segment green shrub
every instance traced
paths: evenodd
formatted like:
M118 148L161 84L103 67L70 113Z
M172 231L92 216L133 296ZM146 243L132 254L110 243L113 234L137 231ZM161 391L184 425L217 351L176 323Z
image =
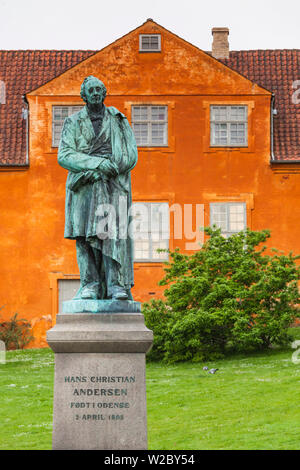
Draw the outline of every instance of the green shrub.
M159 360L164 358L165 352L165 348L166 336L168 332L168 324L172 318L169 307L161 300L157 300L153 299L151 302L143 304L143 312L145 319L146 326L153 331L154 335L152 350L147 354L147 358L151 360Z
M22 349L34 339L30 332L31 326L30 322L25 319L19 319L17 313L15 313L10 320L0 320L0 338L5 344L7 350Z
M248 230L235 234L228 238L223 237L220 230L215 228L204 229L210 237L201 249L189 256L181 254L178 249L170 253L171 261L166 264L165 276L159 284L168 286L164 293L166 301L153 301L143 306L146 325L153 330L155 340L149 359L163 359L169 362L188 360L199 361L221 357L227 353L237 351L242 352L267 349L272 345L286 345L290 340L287 330L298 314L297 305L300 301L297 282L300 278L300 272L295 260L299 258L291 253L287 255L281 254L275 249L271 255L265 254L266 246L258 247L270 237L270 232L266 230L258 232Z

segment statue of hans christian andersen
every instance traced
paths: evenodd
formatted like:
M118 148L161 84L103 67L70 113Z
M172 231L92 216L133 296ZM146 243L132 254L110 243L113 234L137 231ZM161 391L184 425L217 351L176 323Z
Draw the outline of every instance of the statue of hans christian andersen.
M133 285L133 240L127 235L121 237L119 219L125 215L120 213L120 197L126 198L126 218L132 202L130 172L137 163L137 148L133 132L125 116L114 107L106 107L103 102L106 95L106 88L99 79L89 75L83 82L81 88L81 96L86 105L82 110L65 119L58 152L58 161L61 166L69 171L66 186L65 225L65 238L76 240L77 260L80 272L80 288L74 299L96 299L133 300L130 289ZM114 236L100 235L99 230L99 207L104 204L114 208L116 220Z

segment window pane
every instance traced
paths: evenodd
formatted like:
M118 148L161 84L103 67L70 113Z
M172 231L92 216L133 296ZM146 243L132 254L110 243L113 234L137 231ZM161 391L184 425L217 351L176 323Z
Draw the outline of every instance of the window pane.
M167 203L151 203L151 234L153 240L163 239L164 238L169 237L169 207Z
M143 234L144 236L141 240L140 233L134 233L134 252L135 260L163 261L168 259L168 253L158 253L156 249L167 249L169 245L169 207L167 203L135 203L133 206L133 211L134 217L143 227L148 226L148 232ZM150 224L143 223L143 218L149 218ZM142 210L138 209L142 206ZM137 228L134 225L134 230Z
M215 225L222 230L226 231L228 230L227 221L227 208L225 204L212 204L211 207L212 212L211 217L211 225Z
M148 125L146 124L140 124L134 123L133 125L133 129L135 136L137 145L147 145L148 141Z
M145 203L134 203L131 208L132 224L131 226L133 231L132 235L135 240L145 240L149 239L150 225L150 215L149 206Z
M230 120L233 121L245 121L246 119L246 107L244 106L231 106L229 107L230 115Z
M211 106L211 145L215 145L226 146L230 145L237 146L246 146L248 141L247 134L247 127L248 115L247 106L231 106ZM226 133L225 130L225 125L226 127Z
M166 120L166 107L153 107L155 106L151 107L151 119L156 121L159 120Z
M52 146L57 147L59 146L61 132L65 118L79 111L84 107L82 106L53 106L52 111L52 116L53 121L52 126L53 124L52 131Z
M133 107L133 111L132 120L135 121L147 121L148 119L148 109L146 106L140 107Z
M149 49L150 47L150 37L148 36L143 36L142 39L142 49Z
M211 219L210 226L215 225L219 228L221 228L222 234L227 238L232 233L241 231L246 229L246 220L245 203L214 203L210 205L211 213Z
M167 145L167 133L168 129L167 118L167 106L132 106L132 127L136 138L137 146L158 146Z
M55 107L53 111L53 119L56 120L60 120L62 119L61 110L60 108L56 107Z
M134 255L135 259L149 259L149 251L150 245L149 241L145 241L135 240L134 243Z
M162 240L158 242L152 242L152 255L153 259L160 260L167 260L168 258L168 253L166 252L159 252L156 250L161 249L168 249L168 240Z
M140 38L140 50L155 50L159 51L160 49L160 35L141 35Z
M218 121L226 121L227 119L227 107L225 106L213 106L212 109L212 119Z
M238 232L245 229L245 209L244 204L231 204L229 207L229 230L231 231Z
M162 146L165 142L165 124L152 124L151 129L151 142L155 145L161 144Z
M154 48L158 48L159 40L158 41L158 36L151 36L150 38L150 42L151 48L156 49Z
M213 127L214 139L214 143L217 145L226 145L228 141L227 132L227 124L214 124Z
M235 124L231 123L230 126L230 142L233 144L245 144L247 140L246 129L246 124Z
M72 112L68 115L73 114L74 114L80 111L80 109L82 109L81 105L80 107L78 106L74 106L76 107L73 107L69 110Z
M59 279L58 282L58 312L62 314L63 308L62 310L63 303L64 301L73 299L80 287L80 279Z
M61 128L62 124L61 122L54 122L53 125L53 129L55 133L59 133L61 132Z

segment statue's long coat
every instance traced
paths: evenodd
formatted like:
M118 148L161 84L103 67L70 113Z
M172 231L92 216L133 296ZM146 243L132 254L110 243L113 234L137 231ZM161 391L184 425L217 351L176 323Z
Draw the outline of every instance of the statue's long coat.
M124 283L127 289L133 286L133 240L123 231L120 237L120 220L122 220L124 230L124 219L129 223L128 211L132 203L130 170L137 164L137 149L134 134L125 116L114 107L105 107L102 125L98 135L96 137L86 106L77 113L67 118L64 123L58 153L58 161L60 165L69 171L66 186L65 231L65 238L74 239L82 237L95 247L101 249L103 254L112 258L121 266ZM89 171L97 169L103 158L109 158L116 163L119 170L119 176L108 181L104 174L102 179L94 183L83 184L75 191L70 189L78 178L85 177ZM101 240L101 232L99 235L99 222L104 219L99 214L99 204L111 204L115 210L117 224L111 227L114 233L112 237Z

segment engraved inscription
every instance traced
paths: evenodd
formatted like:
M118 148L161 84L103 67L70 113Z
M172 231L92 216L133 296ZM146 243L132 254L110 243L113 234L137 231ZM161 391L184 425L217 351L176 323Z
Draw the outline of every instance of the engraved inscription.
M74 384L70 389L70 401L68 406L74 413L74 419L77 421L103 421L108 420L114 422L123 421L126 417L126 411L130 412L130 400L133 394L132 389L136 381L135 376L80 376L65 376L64 381L66 385L70 384Z

